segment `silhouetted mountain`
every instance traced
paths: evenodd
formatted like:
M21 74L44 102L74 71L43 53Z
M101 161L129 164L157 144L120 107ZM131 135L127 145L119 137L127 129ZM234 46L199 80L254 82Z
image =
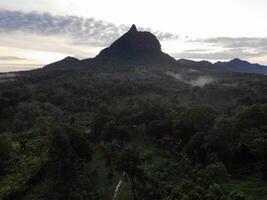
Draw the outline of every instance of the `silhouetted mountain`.
M256 64L252 64L247 61L241 60L237 58L234 59L228 62L218 62L214 64L214 67L218 68L218 69L230 71L237 72L253 73L266 74L267 74L267 67L262 65Z
M200 70L204 70L229 71L233 72L252 73L263 74L267 74L267 67L262 65L256 64L252 64L247 61L241 60L237 58L234 59L228 62L222 62L220 61L213 64L210 62L204 60L202 61L196 61L185 59L181 59L177 60L177 64L178 63L185 66L192 67L196 68Z
M122 36L107 48L102 50L93 60L94 63L101 64L105 64L128 65L154 65L171 64L175 64L175 59L161 51L161 46L159 41L156 36L149 32L144 32L138 31L135 25L132 25L129 31Z
M81 63L81 61L79 59L72 57L69 56L65 58L64 59L50 64L45 66L44 69L59 69L70 68L79 66Z
M135 25L132 25L128 32L127 32L118 39L107 48L103 49L95 58L92 58L81 60L71 57L67 57L62 60L48 65L43 68L46 69L59 69L96 66L121 66L119 67L128 66L166 66L189 67L196 68L200 70L225 71L253 73L267 74L267 67L257 64L252 64L246 61L241 60L237 58L232 60L228 62L218 62L214 64L204 60L202 61L195 61L184 59L180 59L176 61L174 58L163 52L162 52L160 43L156 36L149 32L143 31L138 31Z
M199 67L204 68L213 66L212 65L212 63L208 61L204 60L200 61L196 61L185 59L181 59L177 60L178 63L182 65L190 66L195 67Z
M57 69L74 67L81 66L86 67L94 65L102 65L107 66L116 65L137 66L160 65L175 65L176 63L175 59L161 51L161 46L159 41L156 36L149 32L142 31L138 31L135 25L132 25L128 32L123 35L113 43L109 47L104 49L94 58L92 58L81 60L72 57L68 57L62 60L48 65L43 68L48 69L55 68Z

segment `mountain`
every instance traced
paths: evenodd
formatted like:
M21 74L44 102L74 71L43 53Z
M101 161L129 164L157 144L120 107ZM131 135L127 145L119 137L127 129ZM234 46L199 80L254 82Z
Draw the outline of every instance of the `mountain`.
M161 46L159 41L156 36L149 32L138 31L135 25L132 25L129 31L122 36L107 48L103 49L93 60L94 63L101 64L109 64L114 65L112 64L121 65L156 65L175 64L175 59L161 51Z
M263 65L248 63L250 62L242 60L240 59L236 58L228 62L222 62L220 61L213 64L211 62L203 60L204 61L196 61L185 59L181 59L177 60L177 64L178 63L185 66L192 67L196 68L200 70L227 71L236 72L247 73L266 74L267 74L267 66L263 66Z
M240 59L236 58L228 62L218 62L214 64L214 67L218 68L218 69L230 71L237 72L254 73L263 74L267 74L267 66L263 66L263 65L248 63L250 62L242 60Z
M80 66L81 62L79 59L72 57L69 56L69 57L64 58L64 59L50 64L45 66L44 69L60 69L71 68L75 67Z
M206 68L211 69L212 67L212 63L208 61L204 60L200 61L195 61L187 59L178 59L177 62L178 64L190 67L195 67L201 69L208 69Z
M81 67L100 66L122 66L120 67L129 66L166 66L189 67L196 68L200 70L225 71L237 72L250 73L267 74L267 67L262 65L256 64L252 64L246 61L241 60L237 58L232 60L228 62L218 62L214 64L204 60L202 61L195 61L184 59L180 59L176 61L174 58L163 52L162 52L160 43L156 36L149 32L145 31L138 31L134 23L129 30L123 35L114 42L108 47L104 49L95 57L82 60L72 57L67 57L62 60L48 65L43 68L46 69L65 69Z
M48 69L52 69L50 68L58 69L75 67L80 66L86 67L94 65L109 65L107 66L116 65L137 66L160 65L175 65L176 63L175 59L165 53L161 51L161 46L159 41L156 36L149 32L142 31L138 31L135 25L132 25L128 32L127 32L118 39L107 48L103 49L95 58L80 60L72 57L68 57L62 60L48 65L43 68Z

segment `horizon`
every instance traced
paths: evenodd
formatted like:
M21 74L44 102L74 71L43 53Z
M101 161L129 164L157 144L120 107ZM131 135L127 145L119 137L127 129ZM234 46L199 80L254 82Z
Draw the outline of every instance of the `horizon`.
M156 35L162 46L162 50L176 59L205 60L212 62L230 60L237 58L251 62L267 65L267 29L265 25L267 21L267 14L265 10L267 4L264 0L248 1L237 0L233 1L228 0L223 2L208 0L197 2L192 0L175 2L171 0L154 2L151 10L151 1L140 3L140 0L128 4L124 1L120 0L110 2L102 0L93 2L68 0L64 1L60 0L54 1L34 0L2 0L0 4L0 72L17 71L35 69L70 56L80 59L92 58L98 54L100 50L108 46L129 29L132 24L136 24L139 31L149 31Z

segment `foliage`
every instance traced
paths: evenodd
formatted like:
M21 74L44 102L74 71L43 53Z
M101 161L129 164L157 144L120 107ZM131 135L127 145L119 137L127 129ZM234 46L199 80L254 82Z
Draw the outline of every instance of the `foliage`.
M189 72L188 67L174 68L170 67L158 68L114 66L58 70L39 70L18 73L14 81L8 81L0 84L0 199L111 199L119 180L125 180L125 186L121 193L121 199L178 199L193 200L197 199L220 200L235 198L266 199L267 159L266 143L267 125L267 82L266 76L248 74L205 71ZM195 80L200 76L211 76L215 81L204 86L193 86L166 75L166 71L181 74L185 80ZM248 181L246 177L252 177L258 181Z

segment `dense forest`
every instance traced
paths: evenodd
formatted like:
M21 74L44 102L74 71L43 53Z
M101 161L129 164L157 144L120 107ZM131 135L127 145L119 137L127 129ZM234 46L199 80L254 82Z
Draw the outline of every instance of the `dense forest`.
M63 69L43 69L18 73L13 78L0 81L0 199L9 200L61 200L74 199L161 200L267 200L267 77L263 75L208 71L186 66L164 67L102 67Z

